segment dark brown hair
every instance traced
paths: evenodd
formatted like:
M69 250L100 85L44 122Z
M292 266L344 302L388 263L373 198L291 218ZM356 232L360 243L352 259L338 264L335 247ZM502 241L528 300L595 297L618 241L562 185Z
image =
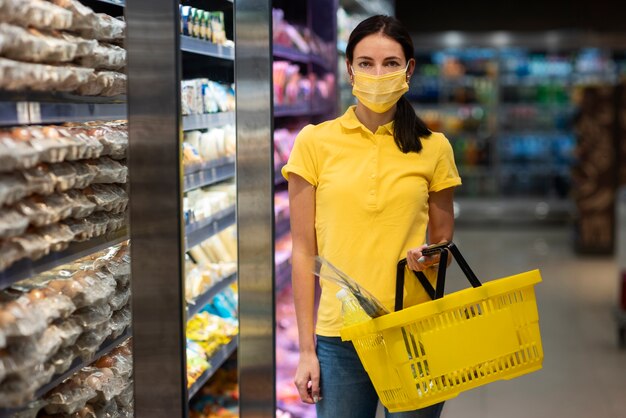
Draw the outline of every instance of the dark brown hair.
M349 62L352 63L354 50L357 44L364 38L372 34L381 33L397 42L401 45L407 62L414 57L414 47L410 35L404 26L396 19L389 16L377 15L360 22L350 35L346 50L346 56ZM402 96L397 103L396 112L394 118L394 139L398 147L403 153L421 152L422 146L420 138L426 138L430 136L431 132L426 125L416 114L412 106L406 97Z

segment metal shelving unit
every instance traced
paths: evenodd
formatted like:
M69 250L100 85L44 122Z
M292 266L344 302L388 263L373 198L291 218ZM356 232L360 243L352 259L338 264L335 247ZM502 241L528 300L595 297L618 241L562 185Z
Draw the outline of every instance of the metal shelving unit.
M310 53L302 52L296 49L287 47L280 45L273 45L273 56L276 58L285 59L294 62L305 63L312 63L330 71L332 64L319 55Z
M185 248L188 250L201 243L207 239L229 227L236 223L236 209L234 205L229 208L225 209L206 219L187 225L185 233Z
M3 289L9 287L14 283L74 261L95 252L103 250L119 243L129 238L126 228L114 232L82 242L72 242L67 249L63 251L51 253L37 260L23 259L0 273L0 288Z
M235 123L235 112L223 112L219 113L205 114L183 116L183 130L185 131L207 129L211 127L217 127Z
M184 190L187 191L217 183L234 177L236 168L234 157L225 157L195 166L187 167L185 169L186 173L184 177Z
M212 376L233 353L237 349L238 343L238 337L234 337L228 344L224 345L217 350L209 360L210 368L201 375L188 390L189 399L193 398Z
M225 60L234 61L234 48L216 44L203 40L191 37L185 35L181 35L180 45L182 51L211 57Z
M69 122L84 122L96 120L118 120L127 118L127 108L125 103L73 103L51 102L23 101L18 102L2 101L0 104L0 126L11 126L19 124L47 124Z
M213 299L216 295L220 293L229 286L237 280L237 273L234 273L221 279L216 283L209 289L204 293L196 298L193 302L187 304L187 311L188 319L192 317L196 314Z

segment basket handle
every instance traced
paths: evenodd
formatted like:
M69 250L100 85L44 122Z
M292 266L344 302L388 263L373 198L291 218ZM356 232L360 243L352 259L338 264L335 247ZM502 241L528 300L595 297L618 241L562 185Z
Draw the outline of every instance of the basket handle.
M440 258L437 275L436 288L433 287L422 271L413 271L421 285L422 285L429 296L433 300L442 298L444 295L445 283L448 255L448 250L456 260L468 280L473 287L480 287L481 283L460 252L458 248L453 242L447 242L430 246L423 250L422 254L426 256L434 255L440 253ZM399 312L403 307L404 281L404 273L407 262L406 257L398 262L397 267L395 304L395 310Z

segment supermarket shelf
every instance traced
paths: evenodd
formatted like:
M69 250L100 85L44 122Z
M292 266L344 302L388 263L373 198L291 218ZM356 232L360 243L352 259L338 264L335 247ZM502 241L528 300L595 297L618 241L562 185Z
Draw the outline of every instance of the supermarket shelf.
M103 250L111 246L119 243L129 238L126 228L83 242L72 242L66 250L49 254L35 261L24 259L16 263L7 269L0 273L0 290L10 286L14 283L44 272L54 268L71 262L95 252Z
M196 165L189 167L185 167L184 186L184 190L188 191L220 182L226 180L235 176L235 161L234 157L225 157L216 160L201 164Z
M123 0L97 0L100 2L114 5L122 7L125 7L125 1Z
M130 327L125 330L123 334L117 338L112 340L109 339L104 342L95 355L92 361L84 362L80 357L76 359L65 373L53 376L51 381L36 391L33 399L39 399L70 377L92 362L109 353L114 349L132 337L132 331ZM17 408L6 408L0 409L0 418L6 418L18 416L17 414L25 408L23 407L19 407Z
M276 240L277 240L290 232L290 220L288 216L287 218L283 219L275 224L275 236Z
M288 60L293 62L306 63L312 63L320 66L330 71L332 64L330 63L321 56L314 54L302 52L297 50L293 48L287 47L280 45L273 45L273 56L276 58L280 58Z
M216 283L209 289L204 293L196 298L193 303L187 303L187 314L188 320L195 315L205 306L217 295L237 280L237 272L223 278Z
M273 45L273 57L285 59L296 62L307 63L311 62L311 55L308 53L302 52L296 49L279 45Z
M205 129L222 126L235 123L235 112L223 112L219 113L206 114L183 116L183 130L185 131Z
M122 95L110 97L94 96L84 96L67 93L55 92L20 91L16 92L12 91L0 90L0 102L24 102L57 103L90 104L117 104L126 102L126 96Z
M301 103L294 105L274 105L274 116L277 117L300 116L306 116L311 114L311 106L307 103Z
M228 344L224 345L216 351L216 352L209 360L210 368L201 375L188 390L189 399L193 398L198 392L221 366L232 354L237 349L238 343L238 337L234 337Z
M127 119L127 107L125 103L66 103L44 102L3 102L0 102L0 126L9 126L21 124L46 124L68 122L84 122L96 120L112 120Z
M322 115L331 111L332 105L328 103L324 103L318 104L312 106L308 103L301 103L294 105L274 105L274 116L277 117L303 116Z
M186 225L185 238L187 250L203 242L207 239L236 223L236 208L235 205L223 210L208 218L188 225Z
M181 50L187 52L225 60L234 61L234 47L227 47L203 40L191 37L185 35L181 35Z
M551 198L526 198L504 197L499 199L482 197L480 199L460 198L455 200L455 208L456 224L505 224L556 223L571 221L574 211L574 204L571 200Z

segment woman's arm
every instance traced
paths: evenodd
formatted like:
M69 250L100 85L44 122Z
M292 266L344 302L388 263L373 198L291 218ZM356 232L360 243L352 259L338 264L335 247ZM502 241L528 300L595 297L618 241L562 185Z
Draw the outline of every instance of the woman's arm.
M428 239L430 244L433 244L452 241L454 230L454 219L453 204L454 188L449 188L436 192L429 193L429 210ZM438 256L428 257L424 259L421 252L426 246L422 246L415 249L409 250L407 254L407 263L410 269L417 271L421 271L440 261ZM448 258L449 264L452 258Z
M295 382L303 402L310 403L316 403L319 397L319 364L315 351L314 322L314 301L315 283L313 271L314 265L314 258L317 254L317 247L315 231L315 188L300 176L290 172L288 188L289 192L291 230L293 244L292 257L292 283L299 339L300 359L295 378Z

